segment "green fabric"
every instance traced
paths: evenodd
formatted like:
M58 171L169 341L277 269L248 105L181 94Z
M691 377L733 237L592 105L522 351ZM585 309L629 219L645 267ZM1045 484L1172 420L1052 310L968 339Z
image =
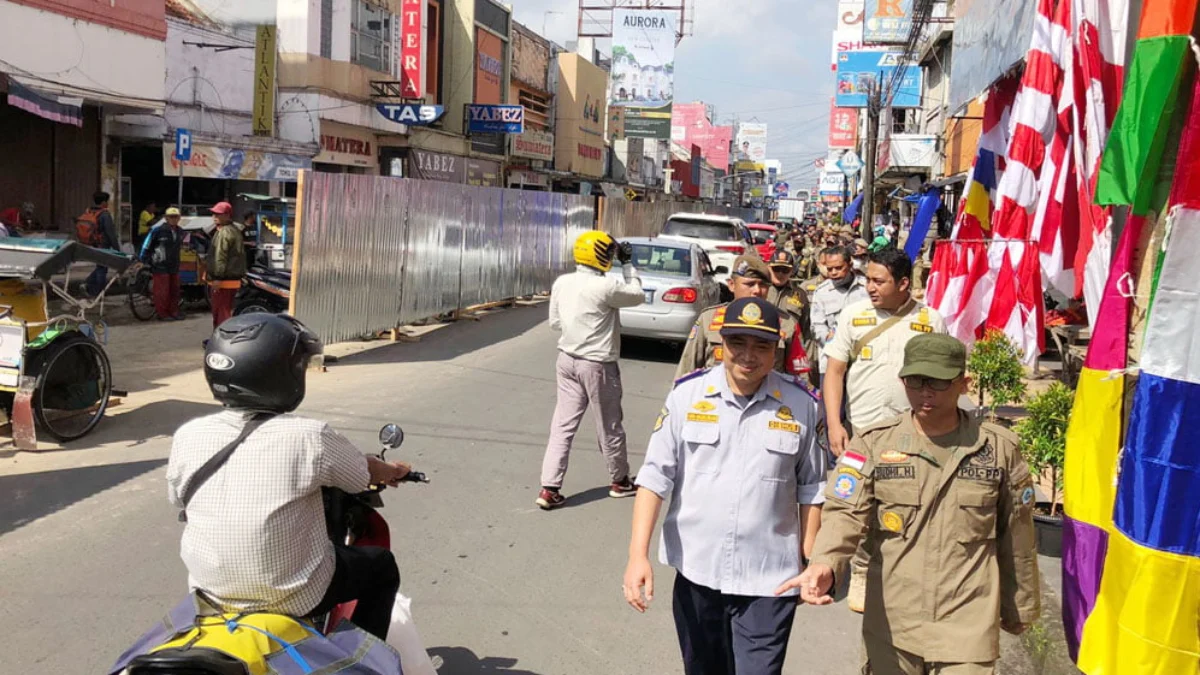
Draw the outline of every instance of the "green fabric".
M247 263L242 234L235 225L231 224L221 227L215 234L209 254L208 266L210 275L213 279L222 280L240 280L246 275Z
M1152 201L1159 167L1178 100L1185 58L1190 58L1189 38L1185 35L1145 39L1137 41L1131 67L1127 71L1127 83L1101 163L1095 202L1100 205L1130 205L1136 213L1146 213Z
M33 340L26 345L28 349L34 350L43 348L47 346L60 336L68 331L58 328L48 328L41 333Z

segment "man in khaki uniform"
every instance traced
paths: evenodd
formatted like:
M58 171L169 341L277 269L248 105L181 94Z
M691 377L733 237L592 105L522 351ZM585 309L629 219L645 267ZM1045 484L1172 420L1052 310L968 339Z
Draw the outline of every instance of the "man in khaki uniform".
M806 294L798 288L798 283L793 283L793 277L796 267L794 254L784 250L776 250L769 262L772 284L766 299L777 308L785 319L791 318L795 325L792 335L799 329L801 344L805 353L804 363L789 364L789 372L808 376L812 384L816 386L812 365L818 347L811 333L809 317L810 303Z
M828 482L820 529L810 565L797 581L804 602L821 605L833 602L828 594L836 576L843 576L865 533L873 541L863 633L868 663L863 672L872 675L993 675L999 654L999 629L1018 635L1040 616L1040 587L1032 512L1034 493L1032 477L1019 451L1017 437L1003 427L978 421L957 406L959 398L968 391L965 346L950 335L923 334L907 342L900 378L913 411L863 429L839 460Z
M909 397L897 376L904 362L905 347L913 337L925 334L943 334L947 332L943 319L937 312L911 297L911 263L903 251L888 249L869 256L867 278L868 300L852 303L840 314L835 338L826 346L827 370L824 382L823 399L828 417L830 450L839 457L845 449L852 433L910 410ZM855 558L848 599L849 608L858 612L863 611L866 585L867 547ZM841 414L844 406L852 429L847 429Z
M710 368L723 361L723 341L719 333L724 321L727 303L706 309L698 318L690 333L675 374L675 380L700 369ZM767 264L756 254L739 256L736 260L728 283L735 299L754 297L766 299L771 287L771 271ZM777 371L789 372L786 368L786 348L798 328L796 320L787 314L780 318L783 335L777 355Z

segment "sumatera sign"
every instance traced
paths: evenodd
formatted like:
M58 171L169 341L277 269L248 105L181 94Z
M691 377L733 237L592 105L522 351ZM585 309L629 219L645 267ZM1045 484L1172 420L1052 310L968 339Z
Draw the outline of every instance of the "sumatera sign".
M256 32L254 91L252 118L253 134L260 136L274 136L274 131L276 64L276 25L259 25Z
M425 40L426 0L403 0L401 8L400 25L400 70L401 88L404 98L422 98L425 92Z

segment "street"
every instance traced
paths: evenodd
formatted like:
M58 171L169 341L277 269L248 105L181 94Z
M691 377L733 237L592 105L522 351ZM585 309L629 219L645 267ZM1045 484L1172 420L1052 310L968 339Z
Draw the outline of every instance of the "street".
M508 674L681 673L670 608L671 570L658 568L658 595L648 615L639 616L625 605L619 588L626 558L632 500L611 500L590 417L582 425L565 488L569 506L549 514L534 507L537 477L554 400L553 362L555 336L545 323L545 303L488 313L483 318L433 329L418 342L335 345L329 353L355 352L309 377L309 395L299 412L329 421L366 451L374 451L377 428L392 420L404 426L408 439L395 456L431 474L432 484L388 490L384 498L403 581L426 645L445 660L442 675ZM117 386L130 388L130 395L87 440L66 450L0 455L0 587L6 589L0 636L10 673L102 673L118 654L186 593L186 574L177 554L181 527L165 498L164 468L172 430L186 420L215 410L196 364L209 319L201 315L179 324L115 326L111 345ZM858 617L841 605L799 609L788 660L788 673L819 675L856 673ZM639 467L653 421L669 388L675 352L658 344L636 343L622 362L631 463Z

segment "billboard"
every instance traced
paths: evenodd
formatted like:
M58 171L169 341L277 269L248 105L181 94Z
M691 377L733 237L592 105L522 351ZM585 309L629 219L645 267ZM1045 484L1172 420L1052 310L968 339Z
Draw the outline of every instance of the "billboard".
M837 107L836 102L831 99L830 120L828 144L828 148L855 148L857 144L857 139L859 116L858 111L852 108L843 108Z
M743 123L738 126L736 144L738 160L745 159L758 163L765 161L766 157L767 123Z
M874 50L855 52L841 52L838 56L835 103L838 107L857 108L867 108L870 86L886 87L896 69L903 67L903 76L891 105L898 108L920 108L922 73L918 65L901 66L900 60L902 53L898 51Z
M730 163L730 144L732 140L732 126L713 126L707 116L706 103L689 103L687 104L674 104L672 112L671 140L686 147L693 145L700 146L702 155L714 169L726 170Z
M675 11L659 10L614 9L613 16L612 62L608 94L609 106L625 108L624 137L669 139L671 135L671 115L673 99L674 59L679 14Z
M838 5L837 25L833 33L831 61L831 69L836 70L838 53L844 51L858 51L864 49L863 40L864 0L839 0Z
M607 76L604 70L575 53L560 53L557 60L558 79L559 85L556 110L555 169L589 177L599 178L605 175L605 139L603 133L606 116L605 101Z
M425 91L425 76L424 61L425 57L426 13L427 2L423 0L404 0L402 4L399 24L400 54L399 73L403 98L410 99L423 98Z
M864 16L862 40L867 45L907 45L912 26L913 0L866 0L864 6Z
M312 157L286 155L250 149L224 147L193 142L190 160L184 162L183 176L189 177L238 180L296 182L299 170L312 169ZM163 175L174 177L180 175L179 161L175 159L175 141L163 141Z
M820 195L833 195L842 196L844 189L844 175L836 171L826 171L821 173L819 188Z
M476 28L476 55L475 88L474 103L497 104L503 103L501 84L503 78L504 48L504 42L494 34L481 28Z
M950 80L948 113L955 115L972 100L980 95L1024 57L1031 40L1036 13L1036 3L1025 0L958 0L955 5L955 26L953 38L953 76Z

